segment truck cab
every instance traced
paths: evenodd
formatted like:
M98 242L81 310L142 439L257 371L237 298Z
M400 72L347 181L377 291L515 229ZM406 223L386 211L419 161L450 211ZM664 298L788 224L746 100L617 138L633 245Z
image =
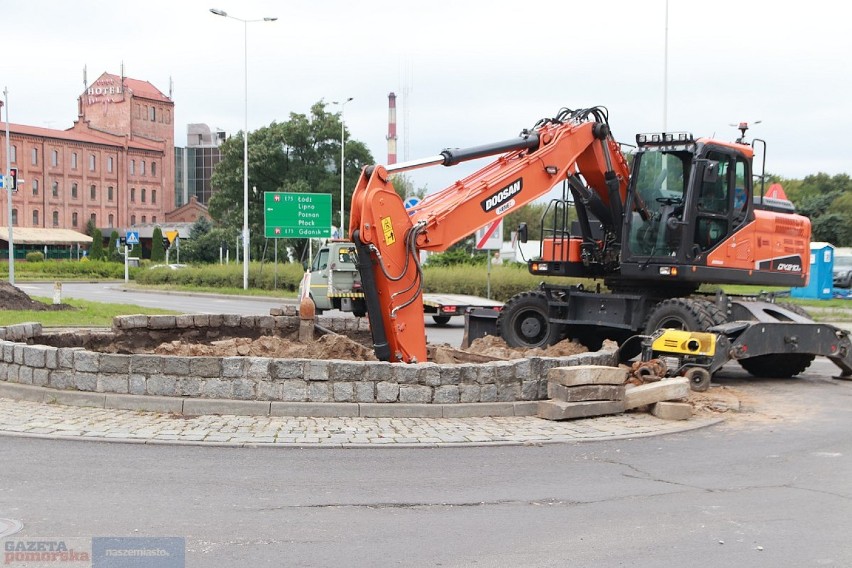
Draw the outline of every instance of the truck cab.
M317 314L321 314L325 310L334 309L353 312L354 316L361 317L366 316L366 309L360 276L356 264L356 255L354 243L347 241L330 241L321 247L314 258L310 270L310 284L309 295L314 302Z

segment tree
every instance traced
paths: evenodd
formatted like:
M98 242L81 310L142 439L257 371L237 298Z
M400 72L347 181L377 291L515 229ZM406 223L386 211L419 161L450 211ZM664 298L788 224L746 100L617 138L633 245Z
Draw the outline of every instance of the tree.
M93 236L96 228L95 222L90 218L87 222L86 224L85 231L84 231L87 236Z
M339 114L327 113L325 102L319 101L312 106L309 115L291 113L288 121L283 123L274 122L249 134L249 225L251 236L252 258L258 258L263 245L264 191L293 191L332 194L332 224L339 225L340 195L340 142L341 124ZM243 221L243 132L223 142L220 148L222 159L215 169L211 182L216 189L209 203L209 210L212 217L225 232L241 232ZM362 168L374 161L364 143L350 139L345 141L345 194L347 203L351 201L351 196ZM284 245L294 247L299 255L307 246L307 239L287 239Z
M211 263L218 262L220 257L220 249L223 245L226 247L233 246L239 231L220 227L214 227L206 217L199 217L190 228L190 238L181 246L181 254L184 259L197 263Z
M152 262L161 262L165 260L165 251L163 243L163 234L160 227L155 227L152 234L152 239L151 258Z
M118 232L115 230L113 230L110 235L109 243L105 252L106 259L110 261L117 262L121 260L116 244L119 240Z
M93 241L89 253L90 260L103 260L104 256L103 242L103 238L101 230L94 227L92 237Z

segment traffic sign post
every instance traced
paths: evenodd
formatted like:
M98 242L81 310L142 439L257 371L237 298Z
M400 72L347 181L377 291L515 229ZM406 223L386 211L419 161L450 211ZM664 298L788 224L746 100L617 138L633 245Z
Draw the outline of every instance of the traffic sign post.
M138 231L127 231L124 240L125 241L124 248L124 277L125 283L129 283L129 251L132 250L133 246L139 244L139 235Z
M332 198L331 194L277 192L264 192L264 222L266 238L331 238L331 224Z

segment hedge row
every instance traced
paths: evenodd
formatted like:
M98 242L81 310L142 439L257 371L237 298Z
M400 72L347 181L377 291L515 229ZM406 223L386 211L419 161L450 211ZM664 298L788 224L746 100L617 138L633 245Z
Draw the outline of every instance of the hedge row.
M207 265L189 266L177 269L171 269L163 265L153 266L136 274L135 282L146 285L160 285L187 286L211 288L243 288L243 266L235 264L221 265ZM248 277L250 289L276 290L276 270L272 264L250 263ZM294 292L297 290L304 271L300 265L294 263L278 264L277 277L277 289Z

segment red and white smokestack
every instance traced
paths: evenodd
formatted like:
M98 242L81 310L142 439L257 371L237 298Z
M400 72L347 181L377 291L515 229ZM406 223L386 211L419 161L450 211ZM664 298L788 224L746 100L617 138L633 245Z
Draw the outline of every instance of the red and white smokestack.
M396 94L392 92L388 94L389 104L388 127L387 142L388 140L388 151L387 164L389 165L397 163L397 130L396 107Z

